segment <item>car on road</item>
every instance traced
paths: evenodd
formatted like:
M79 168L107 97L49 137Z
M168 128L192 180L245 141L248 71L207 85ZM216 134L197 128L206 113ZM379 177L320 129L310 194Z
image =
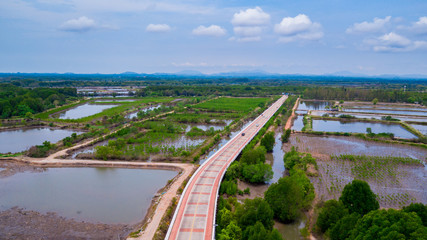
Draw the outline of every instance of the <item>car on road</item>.
M245 133L242 133L242 136L245 136Z

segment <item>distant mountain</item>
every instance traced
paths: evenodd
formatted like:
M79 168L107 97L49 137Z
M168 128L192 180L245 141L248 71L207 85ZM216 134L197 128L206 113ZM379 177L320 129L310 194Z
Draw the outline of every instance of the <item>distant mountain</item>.
M186 70L182 71L174 73L174 75L178 75L193 76L204 76L205 74L201 72L192 70Z
M324 74L324 76L332 76L349 77L370 77L367 75L358 73L354 73L349 71L340 71L336 72L328 74Z
M227 72L212 74L211 75L216 76L220 76L237 77L245 77L260 76L264 76L281 75L279 74L271 73L261 70L254 70L252 71L241 71Z

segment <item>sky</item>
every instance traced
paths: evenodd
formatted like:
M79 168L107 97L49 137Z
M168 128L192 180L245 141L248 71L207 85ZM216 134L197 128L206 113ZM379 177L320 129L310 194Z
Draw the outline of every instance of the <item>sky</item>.
M128 71L140 73L166 72L171 73L188 70L210 73L237 71L262 71L285 74L326 74L346 71L369 75L392 74L427 74L427 0L266 0L260 1L242 0L47 0L0 0L0 72L77 73L120 73Z

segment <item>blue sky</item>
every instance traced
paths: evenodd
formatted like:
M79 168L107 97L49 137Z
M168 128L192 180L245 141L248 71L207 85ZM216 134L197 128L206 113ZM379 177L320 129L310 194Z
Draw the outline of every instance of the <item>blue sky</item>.
M131 71L140 73L167 72L176 72L184 70L196 70L205 73L256 70L288 74L322 74L343 71L373 75L382 74L427 74L427 0L370 0L267 0L263 1L215 0L160 0L156 1L128 0L0 0L0 72L35 72L116 73Z

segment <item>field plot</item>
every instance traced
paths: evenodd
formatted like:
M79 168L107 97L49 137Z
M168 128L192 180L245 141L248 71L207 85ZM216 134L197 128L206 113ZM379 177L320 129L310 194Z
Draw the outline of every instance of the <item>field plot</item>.
M239 99L240 102L238 106L232 101L225 97L226 101L220 100L221 106L216 103L219 99L215 99L207 102L214 101L217 107L207 112L199 109L191 105L177 107L174 112L160 118L142 122L132 122L130 126L123 129L101 142L93 146L78 150L71 154L74 158L101 159L107 160L113 159L160 161L164 160L171 161L183 161L189 160L196 150L204 149L203 155L210 147L205 145L213 140L217 143L220 138L223 131L230 131L228 126L234 121L238 120L249 112L254 110L261 105L265 106L267 102L268 98L257 98L253 102L251 98L245 99ZM246 102L252 102L251 107L239 105ZM147 114L147 112L143 112L142 115ZM151 111L160 110L157 108Z
M257 107L261 107L261 108L265 106L267 101L271 100L267 98L231 98L223 97L219 98L195 105L194 108L208 111L213 112L230 112L247 113L256 108Z
M407 205L413 202L427 202L427 191L424 187L426 183L425 176L425 169L427 150L415 147L397 144L388 144L377 142L365 141L354 137L326 136L315 136L300 134L293 134L290 139L290 145L285 145L286 151L290 151L291 145L297 147L298 151L311 153L317 160L319 175L318 177L310 177L315 187L316 194L321 200L338 199L342 190L345 185L355 179L361 179L367 181L373 190L378 196L381 207L390 208L399 208Z

